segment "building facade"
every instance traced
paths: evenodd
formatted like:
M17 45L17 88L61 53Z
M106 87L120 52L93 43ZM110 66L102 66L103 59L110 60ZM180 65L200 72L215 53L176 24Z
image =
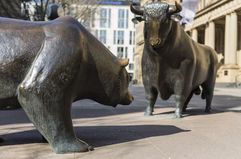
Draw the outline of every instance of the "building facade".
M135 43L136 45L135 37L136 31L134 23L131 21L134 16L129 9L129 1L117 1L110 0L106 1L102 1L96 9L91 16L91 18L86 27L91 31L91 33L97 37L113 54L119 58L129 58L129 64L126 68L131 77L133 77L134 69L134 57L133 55L135 51Z
M241 82L241 0L201 0L196 14L195 20L190 24L186 26L186 31L189 31L192 38L198 42L209 46L213 48L218 52L219 60L223 64L218 71L217 79L217 83L234 83L236 84Z

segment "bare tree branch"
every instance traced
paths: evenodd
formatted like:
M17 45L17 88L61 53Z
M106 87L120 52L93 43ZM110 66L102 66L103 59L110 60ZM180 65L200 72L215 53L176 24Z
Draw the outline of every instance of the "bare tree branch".
M67 16L68 15L73 16L75 18L79 20L84 23L87 21L89 21L91 16L93 12L96 12L96 10L98 7L101 1L99 0L60 0L60 2L64 8L64 10L68 10ZM73 9L75 13L73 15ZM69 5L66 5L67 4Z
M49 5L49 0L47 0L45 4L45 5L43 13L43 17L42 18L44 19L46 14L48 3Z
M35 3L35 14L34 14L32 19L37 20L41 20L41 21L45 20L48 4L50 4L52 2L56 2L60 4L62 8L63 12L63 15L69 15L75 18L83 23L90 21L92 14L95 13L101 1L102 0L55 0L57 1L49 0L24 0L30 2L32 2L31 1Z

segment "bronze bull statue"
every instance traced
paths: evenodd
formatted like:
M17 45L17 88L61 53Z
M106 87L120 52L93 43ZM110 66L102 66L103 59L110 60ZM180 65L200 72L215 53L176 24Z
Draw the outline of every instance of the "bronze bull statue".
M119 60L80 24L75 20L69 17L63 17L49 22L33 22L4 18L0 18L0 104L16 104L20 103L22 107L39 132L45 137L56 153L84 152L90 150L90 146L76 137L73 128L71 117L71 103L74 101L88 98L96 101L102 104L113 106L119 104L128 105L134 99L128 90L129 77L125 68L128 64L128 59Z
M191 39L185 32L178 22L175 21L173 16L181 11L182 7L176 2L174 6L167 3L159 1L151 1L153 2L146 3L143 8L139 8L133 3L130 8L133 13L137 15L134 21L145 21L144 30L144 47L142 61L143 81L147 98L150 101L145 113L147 115L152 115L158 94L160 94L162 99L167 100L171 95L175 95L176 107L175 116L180 119L183 109L185 110L186 107L194 93L200 94L199 86L202 86L202 98L206 98L206 112L210 111L216 77L218 62L217 54L212 48L198 43Z

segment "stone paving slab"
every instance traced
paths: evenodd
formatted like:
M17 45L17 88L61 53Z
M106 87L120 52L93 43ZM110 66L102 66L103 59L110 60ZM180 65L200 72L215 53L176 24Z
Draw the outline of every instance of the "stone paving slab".
M210 114L204 113L204 102L197 95L192 100L188 110L182 119L174 119L172 115L174 109L173 98L166 102L159 100L158 99L154 117L144 117L143 112L146 104L142 87L131 87L136 99L130 107L120 106L115 109L97 104L87 100L79 102L73 104L73 121L77 136L95 147L94 151L86 153L78 153L62 155L56 155L47 143L42 143L40 134L35 130L34 126L30 123L22 110L0 111L0 136L4 138L5 142L0 145L0 159L95 159L228 159L241 159L241 104L240 89L228 89L228 90L216 88L213 105L214 111Z

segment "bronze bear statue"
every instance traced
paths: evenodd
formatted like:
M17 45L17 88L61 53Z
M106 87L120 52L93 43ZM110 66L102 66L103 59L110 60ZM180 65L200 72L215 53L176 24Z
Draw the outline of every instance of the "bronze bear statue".
M46 22L32 22L20 20L4 18L0 18L0 104L7 104L15 101L16 106L19 102L22 107L39 132L45 137L56 153L84 152L89 150L90 146L76 137L73 128L71 117L71 102L82 99L91 99L102 104L113 106L120 104L127 105L131 103L133 97L128 90L129 76L125 68L129 64L127 59L118 59L77 21L70 17L62 17L52 21Z

